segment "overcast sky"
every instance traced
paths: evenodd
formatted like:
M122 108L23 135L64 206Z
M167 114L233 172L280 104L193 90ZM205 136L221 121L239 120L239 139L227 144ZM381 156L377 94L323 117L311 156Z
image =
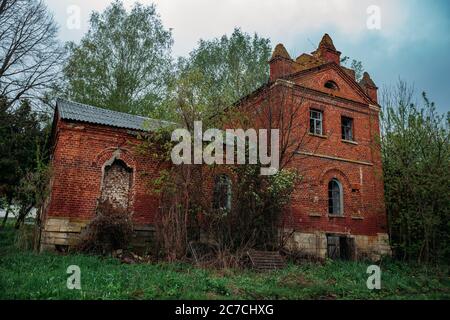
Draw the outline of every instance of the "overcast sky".
M280 42L284 44L291 56L295 58L302 53L313 51L324 33L330 33L336 47L342 54L361 61L378 86L395 83L397 79L401 77L414 84L418 91L426 91L431 99L436 102L440 111L450 111L450 1L444 0L396 0L207 0L157 0L153 1L141 0L143 4L155 3L165 27L172 29L174 40L173 52L175 56L186 55L195 47L199 39L209 39L231 33L234 27L241 27L243 31L251 33L256 32L261 36L270 38L273 47ZM64 41L79 41L88 28L89 16L93 10L101 11L112 2L107 0L45 0L60 26L60 38ZM73 4L80 9L80 28L71 28L68 24ZM380 28L368 29L367 22L375 22L369 25L376 27L376 11L373 11L373 5L380 9ZM135 0L124 0L126 7L130 8Z

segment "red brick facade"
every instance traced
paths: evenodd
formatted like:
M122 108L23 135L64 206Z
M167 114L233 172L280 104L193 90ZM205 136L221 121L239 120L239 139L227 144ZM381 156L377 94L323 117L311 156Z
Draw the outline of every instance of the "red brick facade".
M270 83L242 100L239 105L246 110L257 111L265 99L285 94L290 95L287 103L301 104L301 110L296 120L305 126L296 134L306 137L304 145L289 165L298 169L304 179L294 193L291 206L286 214L286 226L298 233L295 245L317 255L326 256L326 234L335 234L355 237L356 245L362 250L388 253L389 249L384 242L387 238L386 216L384 206L381 157L379 145L379 107L376 100L376 87L368 74L364 74L363 80L357 84L353 71L340 66L339 60L340 54L335 48L329 36L325 35L317 50L310 55L304 54L293 60L281 44L276 47L270 63ZM72 221L88 221L93 217L96 205L101 193L101 185L105 164L119 158L132 170L132 178L130 206L136 225L152 225L155 211L159 208L158 197L150 192L148 181L158 176L157 164L148 157L138 155L132 146L139 141L129 130L112 127L62 120L56 117L54 128L55 147L52 161L54 173L46 219L58 217ZM328 214L329 197L328 184L331 179L337 179L342 184L343 200L343 213L338 216ZM310 109L321 111L323 116L321 135L309 133ZM353 141L342 140L341 120L343 116L353 119ZM65 241L43 241L48 244L65 244ZM326 83L331 81L334 87L327 87ZM51 223L45 230L51 230Z
M93 217L97 203L101 195L102 176L105 164L112 159L121 159L132 171L132 180L130 194L130 205L134 221L138 224L151 224L153 220L153 214L159 205L159 200L149 189L149 181L158 176L157 163L138 153L135 147L140 141L130 130L84 123L69 122L57 119L56 125L53 157L52 159L53 175L50 199L46 211L48 216L70 218L77 220L89 220Z
M286 215L286 227L298 234L293 244L298 248L303 248L308 253L327 256L327 235L335 235L354 238L358 253L365 253L373 257L390 253L387 232L387 221L384 204L384 192L380 144L379 146L380 131L379 116L380 108L377 101L377 88L366 72L359 84L355 78L355 72L340 65L340 53L336 50L330 37L325 35L316 51L310 54L302 54L294 61L281 44L276 46L270 64L270 83L259 91L246 97L240 102L239 106L257 114L269 100L287 110L295 110L295 104L301 106L294 122L301 124L296 135L299 139L303 139L302 147L289 165L299 171L303 178L293 195L292 204ZM333 179L337 179L342 186L343 198L343 212L339 215L329 214L329 200L328 183ZM310 109L322 112L322 131L321 135L310 133ZM353 139L349 141L342 139L342 116L353 120ZM326 83L332 83L332 87L328 87Z

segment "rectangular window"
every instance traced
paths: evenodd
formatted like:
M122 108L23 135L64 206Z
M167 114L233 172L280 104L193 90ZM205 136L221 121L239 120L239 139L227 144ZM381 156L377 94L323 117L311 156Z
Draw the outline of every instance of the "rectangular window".
M324 134L323 133L323 124L322 126L323 120L323 112L318 110L315 110L311 109L310 112L310 133L320 135Z
M348 117L342 117L341 121L342 125L342 139L350 141L353 141L353 119Z

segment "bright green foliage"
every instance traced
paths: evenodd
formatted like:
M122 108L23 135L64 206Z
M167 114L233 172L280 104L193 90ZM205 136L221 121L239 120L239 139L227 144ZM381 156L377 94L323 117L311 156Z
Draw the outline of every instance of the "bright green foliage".
M37 169L37 165L36 153L45 143L48 132L48 128L42 129L47 117L32 110L30 104L25 99L16 109L9 108L5 100L0 100L0 154L2 155L0 159L0 197L5 198L9 204L16 199L21 181L27 173Z
M203 119L205 121L209 116L214 115L225 108L230 106L242 97L250 93L268 81L269 75L268 61L271 53L270 40L259 37L256 33L252 36L243 32L239 29L235 29L229 37L225 35L212 40L200 40L198 47L191 52L188 58L181 58L178 63L177 77L174 82L173 99L177 110L181 105L195 107L197 120Z
M355 80L358 82L362 79L364 71L364 67L361 61L354 59L351 60L351 63L350 61L350 57L346 56L345 55L342 59L341 57L341 65L342 65L351 69L355 72ZM350 62L350 66L349 63L349 61Z
M434 104L423 94L423 106L412 102L413 97L412 90L403 82L399 82L398 86L390 92L390 95L384 95L384 100L382 148L386 203L390 227L391 241L396 253L399 258L422 261L441 260L450 261L450 125L450 116L440 115L436 112Z
M121 2L116 1L102 13L94 13L90 20L90 29L78 45L72 43L68 45L70 56L64 70L65 79L64 88L66 95L72 100L114 110L138 114L146 115L158 108L167 92L167 82L170 74L171 62L170 50L173 42L171 32L164 29L154 5L144 6L137 3L128 14Z
M313 263L305 263L301 265L290 265L283 270L265 273L233 269L220 270L196 268L188 264L170 263L125 265L114 259L82 255L37 254L25 251L19 251L11 247L13 233L8 229L0 233L0 299L450 299L450 281L448 277L449 267L430 267L391 261L386 261L381 264L381 290L368 290L366 286L367 268L371 263L360 262L328 261L323 264ZM68 276L66 272L68 265L78 265L81 270L81 290L70 290L65 286Z

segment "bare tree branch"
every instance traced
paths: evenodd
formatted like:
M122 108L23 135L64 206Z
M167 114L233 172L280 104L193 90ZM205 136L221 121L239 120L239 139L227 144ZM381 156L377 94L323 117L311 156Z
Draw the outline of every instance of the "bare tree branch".
M64 51L57 39L57 27L52 16L42 0L0 0L0 95L7 98L9 108L23 98L39 101L59 78L60 68L64 58Z

